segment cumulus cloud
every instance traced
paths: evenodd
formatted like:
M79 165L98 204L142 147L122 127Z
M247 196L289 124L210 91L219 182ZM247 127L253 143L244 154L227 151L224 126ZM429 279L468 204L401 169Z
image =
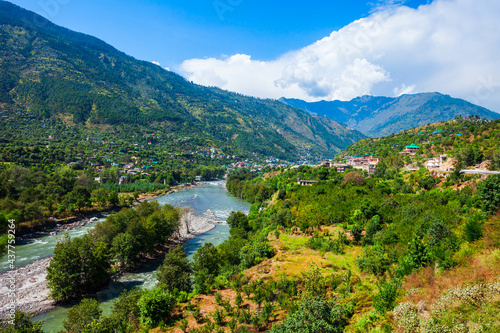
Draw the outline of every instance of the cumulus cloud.
M161 66L160 62L156 61L152 61L152 63L158 66Z
M272 61L253 60L250 55L238 54L229 57L187 60L180 65L180 72L190 80L200 84L214 86L258 97L278 98L282 96L305 99L309 101L326 100L347 100L366 94L397 96L407 93L437 91L465 99L500 112L500 9L500 0L436 0L432 3L415 9L396 5L402 1L378 1L386 5L385 9L378 10L367 17L356 21L320 40L299 50L290 52Z

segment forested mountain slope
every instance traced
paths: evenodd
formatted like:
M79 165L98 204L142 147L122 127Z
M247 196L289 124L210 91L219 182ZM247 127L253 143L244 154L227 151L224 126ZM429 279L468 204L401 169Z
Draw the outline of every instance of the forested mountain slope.
M41 17L5 1L0 1L0 108L25 111L37 119L59 119L67 125L89 128L98 125L121 125L125 124L156 130L160 133L174 133L198 136L219 141L238 148L243 152L280 157L296 156L301 148L309 148L315 155L330 155L364 137L358 132L349 130L336 122L324 117L313 116L299 109L287 106L277 101L252 98L214 88L195 85L176 74L151 63L137 60L117 50L99 39L54 25Z

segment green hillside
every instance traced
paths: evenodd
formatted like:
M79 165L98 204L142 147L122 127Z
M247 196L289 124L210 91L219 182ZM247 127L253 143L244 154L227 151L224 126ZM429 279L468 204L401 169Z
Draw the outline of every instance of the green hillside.
M352 156L356 155L373 154L380 157L387 157L391 155L397 155L412 143L420 147L416 155L417 160L439 156L441 154L448 154L462 161L465 167L472 166L490 160L493 168L500 168L500 120L489 121L485 119L473 117L465 118L457 116L454 120L418 127L396 134L376 139L372 138L364 139L348 147L342 154Z
M331 155L363 137L359 132L349 130L328 118L312 116L301 110L286 106L276 101L257 99L217 89L195 85L176 74L151 63L137 60L117 50L98 39L57 26L30 12L1 0L0 8L0 105L3 109L25 113L37 120L57 120L59 124L76 127L84 131L107 124L100 130L107 134L114 135L114 126L122 125L126 132L131 125L140 131L153 131L164 134L172 133L214 140L240 150L238 155L255 153L259 155L283 158L296 158L301 150L309 148L314 155ZM8 128L1 129L8 132Z

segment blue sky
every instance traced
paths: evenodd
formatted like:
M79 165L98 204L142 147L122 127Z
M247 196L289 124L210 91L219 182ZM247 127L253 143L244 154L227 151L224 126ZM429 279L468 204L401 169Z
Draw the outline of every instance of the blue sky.
M168 1L152 0L145 1L117 0L41 0L37 1L13 0L15 4L43 15L55 23L71 29L98 37L119 49L139 59L159 62L166 67L175 68L185 60L192 58L218 57L240 53L253 55L254 59L269 60L289 51L302 48L358 19L368 15L382 2L361 0L336 1L328 0L292 1L236 0L172 0ZM427 0L406 1L406 5L414 7L427 2Z
M139 59L154 62L163 67L175 71L194 82L262 98L300 98L308 101L329 100L347 100L364 95L398 96L404 94L439 91L500 112L500 5L499 0L316 0L283 2L256 0L148 0L144 1L116 0L11 0L15 4L43 15L55 23L71 29L98 37L122 51Z

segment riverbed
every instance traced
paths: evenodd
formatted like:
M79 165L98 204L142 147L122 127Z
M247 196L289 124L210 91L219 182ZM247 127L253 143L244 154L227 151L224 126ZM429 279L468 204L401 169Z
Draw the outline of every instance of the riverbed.
M194 220L201 223L207 220L211 222L206 230L201 230L190 237L184 237L184 247L190 260L199 246L206 242L210 242L217 246L229 237L229 227L225 222L231 211L241 211L248 213L250 206L249 204L228 194L223 187L224 181L203 183L188 189L160 197L156 199L161 205L168 204L179 207L190 207L193 215L199 218ZM113 302L123 290L137 287L151 289L156 282L155 271L162 261L162 257L136 272L125 274L105 288L96 297L101 303L104 315L110 313ZM45 332L59 332L62 328L62 322L65 318L68 307L56 307L53 311L35 317L35 320L44 320L43 328ZM33 258L37 255L27 252L26 256L32 255ZM85 233L90 227L81 233L81 236ZM190 226L194 231L194 225ZM75 234L79 231L75 229Z

